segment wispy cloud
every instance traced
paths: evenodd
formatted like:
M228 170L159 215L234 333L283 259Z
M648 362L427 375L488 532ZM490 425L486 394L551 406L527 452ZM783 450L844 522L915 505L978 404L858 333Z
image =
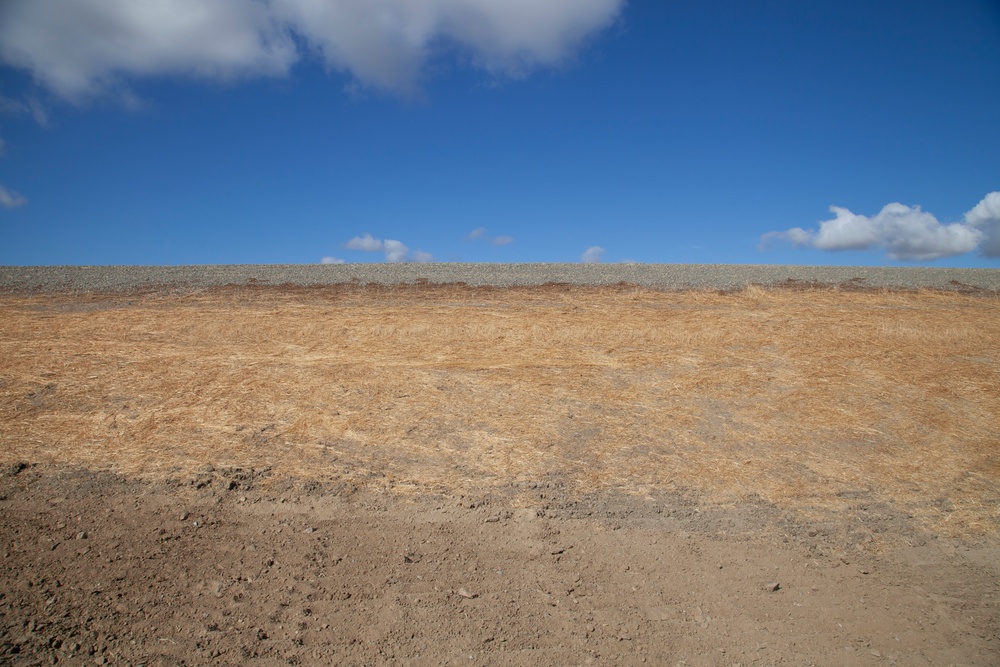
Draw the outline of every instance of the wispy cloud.
M328 68L350 74L359 85L410 95L419 89L428 59L458 46L472 64L494 76L521 77L537 66L553 66L566 60L588 36L612 24L622 9L626 0L558 0L532 1L460 0L200 0L78 0L60 4L56 12L49 3L32 0L6 0L0 4L0 58L8 64L29 70L37 80L64 98L78 100L97 94L123 90L128 77L176 75L221 79L256 76L284 76L301 58L313 55L324 61Z
M1 186L0 187L0 205L7 209L14 209L25 205L28 203L28 199L18 193Z
M32 116L33 120L40 126L45 127L49 127L49 118L46 109L36 96L29 96L24 99L18 99L2 96L0 96L0 112L7 114L18 115L26 113ZM2 19L2 10L0 10L0 19Z
M344 244L345 249L373 252L383 251L387 262L394 263L411 261L420 262L426 262L433 261L433 257L430 253L419 250L411 252L408 246L400 241L391 239L376 239L369 232L361 236L354 237Z
M320 264L344 264L345 260L336 257L330 256L324 256L321 260Z
M471 231L466 237L467 241L485 240L492 245L497 246L503 246L508 245L514 241L514 237L507 235L503 235L492 237L487 235L487 228L481 226Z
M886 252L891 260L925 261L967 253L979 247L982 254L989 256L1000 256L1000 193L994 192L986 196L977 207L967 213L964 222L942 223L933 215L917 206L909 206L899 203L888 204L875 216L858 215L848 209L834 206L830 208L834 218L819 222L818 229L793 228L783 231L768 232L761 237L759 249L766 249L772 241L784 241L800 247L811 247L827 251L880 249Z
M597 263L601 262L606 249L599 246L591 246L585 250L581 256L580 261L584 263Z

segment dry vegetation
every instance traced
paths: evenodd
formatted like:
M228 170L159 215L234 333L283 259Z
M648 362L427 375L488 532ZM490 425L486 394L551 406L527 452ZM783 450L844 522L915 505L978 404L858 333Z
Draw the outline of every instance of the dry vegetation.
M482 491L555 476L579 490L691 491L724 505L755 496L803 511L834 511L860 498L894 503L923 521L955 533L993 534L1000 524L1000 300L940 291L862 292L833 289L747 289L736 293L552 286L502 289L423 285L414 287L230 288L183 294L0 296L0 461L57 461L148 477L171 476L206 465L270 468L272 473L406 490Z

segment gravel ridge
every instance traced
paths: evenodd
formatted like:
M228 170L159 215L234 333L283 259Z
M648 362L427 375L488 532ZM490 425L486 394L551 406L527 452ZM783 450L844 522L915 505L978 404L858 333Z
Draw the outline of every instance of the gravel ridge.
M196 289L224 285L266 284L326 285L350 283L361 284L463 283L475 286L528 286L556 283L584 285L607 285L625 283L661 289L734 289L750 284L771 285L795 281L828 285L848 284L871 288L927 288L998 291L1000 287L1000 269L900 267L691 264L467 263L347 263L343 264L196 265L178 266L0 266L0 290L9 292L122 291L163 287Z

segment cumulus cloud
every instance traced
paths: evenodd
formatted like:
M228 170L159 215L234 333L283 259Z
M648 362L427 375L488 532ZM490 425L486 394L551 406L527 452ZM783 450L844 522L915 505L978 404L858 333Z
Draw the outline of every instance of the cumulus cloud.
M965 214L965 223L983 234L983 238L979 246L979 253L987 257L1000 257L1000 190L988 194L972 209Z
M321 264L344 264L345 260L336 257L328 256L324 256L321 260Z
M273 0L274 15L292 27L316 51L320 53L329 67L350 72L360 81L380 88L407 93L418 83L424 65L440 45L457 47L468 53L474 64L494 74L519 76L537 65L554 65L565 59L586 37L610 24L621 10L625 0L506 0L359 0Z
M584 263L596 263L601 262L606 249L599 246L593 246L586 249L582 255L580 261Z
M538 66L552 66L566 60L586 38L614 22L626 0L290 0L95 0L53 3L36 0L6 0L0 4L0 58L8 64L29 70L38 81L65 98L76 99L120 88L124 76L191 75L213 79L284 74L307 53L317 54L329 68L348 73L363 85L409 95L418 88L427 62L443 52L458 51L467 61L491 74L518 77Z
M286 27L277 22L268 4L258 0L156 0L138 3L133 0L78 0L56 3L27 0L6 0L0 13L0 57L9 64L30 70L36 79L61 96L74 99L117 86L119 77L171 74L189 74L212 78L231 78L243 75L278 75L286 73L297 57L295 42Z
M834 218L820 222L818 230L806 230L799 227L763 234L759 248L766 248L771 241L781 240L800 247L812 247L823 250L863 250L877 248L884 250L892 260L924 261L963 254L974 250L983 242L982 254L988 254L991 235L1000 223L1000 193L991 193L974 209L966 214L966 222L942 223L932 214L924 211L918 206L909 206L899 203L888 204L875 216L858 215L846 208L831 206Z
M386 261L392 263L405 262L409 253L409 248L401 242L396 240L387 239L383 242Z
M346 249L369 252L383 251L387 262L394 263L413 261L418 262L428 262L433 261L433 257L430 253L419 250L411 252L408 246L400 241L391 239L377 239L368 233L362 236L356 236L343 245Z
M29 200L18 193L1 186L0 187L0 205L7 209L14 209L27 204Z
M374 239L370 233L366 233L363 237L357 236L348 241L344 247L348 249L372 252L383 250L383 241Z

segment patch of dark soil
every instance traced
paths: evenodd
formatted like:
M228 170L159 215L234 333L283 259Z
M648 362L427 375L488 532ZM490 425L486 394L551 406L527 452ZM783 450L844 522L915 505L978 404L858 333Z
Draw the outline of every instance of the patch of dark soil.
M337 493L337 487L300 480L264 479L266 471L216 469L200 471L197 484L129 481L107 473L39 465L8 464L0 478L0 664L53 664L540 664L806 664L997 665L1000 638L998 545L992 540L974 544L922 535L888 507L860 503L843 519L809 520L760 502L738 507L708 506L686 493L644 499L617 493L575 495L554 481L481 497L406 496L368 491Z

